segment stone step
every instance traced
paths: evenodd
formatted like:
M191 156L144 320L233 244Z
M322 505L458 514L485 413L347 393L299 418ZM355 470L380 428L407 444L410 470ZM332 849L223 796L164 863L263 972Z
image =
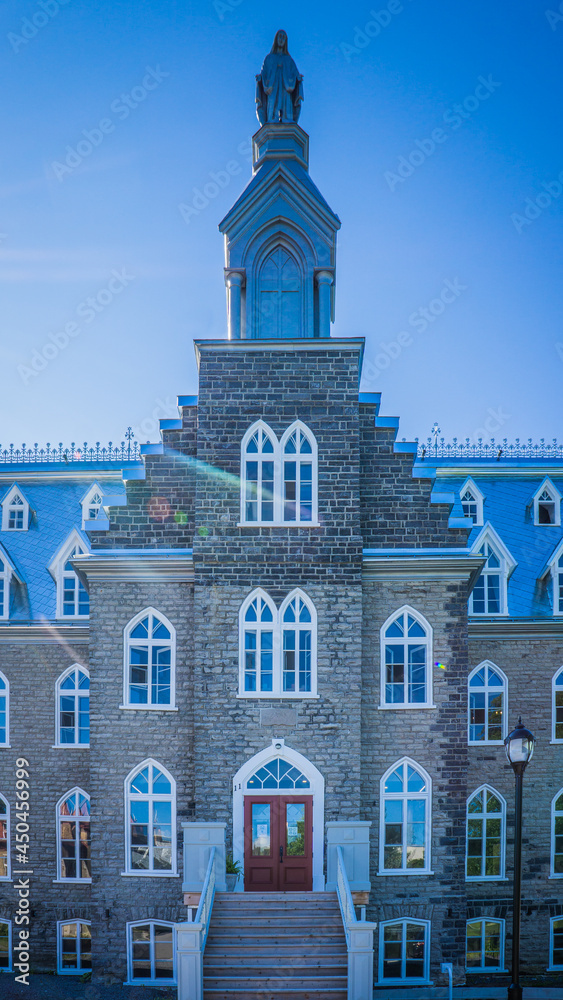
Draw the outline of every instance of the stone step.
M269 951L265 954L253 955L239 955L209 954L206 948L204 955L204 969L235 967L254 968L259 969L285 967L311 969L320 968L324 969L332 967L347 968L347 953L345 949L339 952L332 951L324 955L305 955L301 953L294 955L288 953L272 955Z
M319 990L313 989L300 990L277 989L270 988L266 992L262 989L255 990L241 989L204 989L204 1000L347 1000L347 990L339 988L323 988Z
M227 930L231 928L242 927L246 928L251 927L261 928L268 927L303 927L328 928L332 927L343 928L343 923L340 916L319 915L312 917L302 913L297 913L290 917L282 914L262 916L256 914L240 915L225 915L221 913L213 916L213 926Z
M208 941L204 954L204 963L207 958L215 960L216 957L223 956L231 961L234 956L246 956L254 959L262 956L269 961L272 957L272 947L268 944L262 943L258 944L250 943L245 944L225 942L220 939L215 943ZM316 942L308 945L306 953L311 960L336 955L347 956L347 951L345 939L341 941L322 943ZM276 945L275 956L282 957L303 957L302 937L292 944Z
M204 978L208 979L217 978L233 978L256 979L265 978L269 980L280 979L307 979L307 981L320 978L347 977L347 965L337 965L317 966L299 965L288 963L286 958L284 965L256 966L254 960L242 966L234 965L226 965L204 964Z
M287 930L283 931L279 930L263 935L257 939L255 929L250 929L246 934L242 928L235 932L230 932L227 939L223 933L217 933L212 924L208 936L208 942L211 946L232 945L236 944L261 946L266 945L271 949L286 944L300 945L308 951L310 945L314 943L330 944L335 943L341 944L345 939L343 933L326 933L320 936L313 931L306 933L302 930L297 933L291 933Z
M244 975L244 977L212 977L204 976L204 993L208 990L244 990L265 991L272 989L324 991L337 988L345 990L347 982L346 976L320 977L299 977L295 976L274 978L263 976L253 977Z
M217 892L214 899L219 902L236 900L237 901L277 901L292 900L300 902L307 902L333 900L337 899L336 892L241 892L235 893Z

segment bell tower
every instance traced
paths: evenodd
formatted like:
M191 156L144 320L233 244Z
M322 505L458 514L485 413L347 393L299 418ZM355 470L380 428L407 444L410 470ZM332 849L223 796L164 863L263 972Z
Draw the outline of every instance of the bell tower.
M228 339L288 339L329 337L334 314L336 235L341 223L311 179L309 173L309 137L297 123L303 95L302 79L287 49L287 35L278 31L271 53L267 55L257 81L257 112L262 128L253 136L253 177L219 227L225 237Z

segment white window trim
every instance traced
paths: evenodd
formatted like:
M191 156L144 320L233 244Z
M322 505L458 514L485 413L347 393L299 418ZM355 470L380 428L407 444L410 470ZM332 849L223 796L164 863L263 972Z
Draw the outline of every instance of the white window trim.
M467 688L468 692L467 713L467 731L468 745L472 747L504 745L504 739L508 733L508 678L504 671L492 661L488 660L484 660L472 669L468 677ZM471 740L470 705L470 693L471 695L470 683L473 676L482 668L487 668L492 668L503 679L503 685L502 689L504 696L502 722L502 739L498 740ZM486 719L486 730L488 733L487 708L487 703L485 707ZM489 688L486 683L482 691L489 692ZM497 692L501 688L495 688Z
M48 569L56 584L56 618L65 621L85 621L89 620L89 615L63 615L64 567L70 554L77 546L81 554L88 554L90 550L89 542L75 527L54 555Z
M561 524L561 505L562 495L552 482L550 478L546 477L532 497L533 505L533 519L534 525L542 528L560 526ZM540 497L545 489L554 504L554 511L555 519L553 524L544 524L539 521L539 509Z
M125 814L125 866L122 875L144 878L165 877L177 877L178 873L176 815L176 782L168 770L152 757L146 759L132 769L124 780ZM140 870L131 868L130 821L130 783L147 765L153 765L168 778L171 786L171 836L172 868L168 871ZM148 792L147 798L152 804L153 798L153 792ZM156 796L157 798L168 799L168 796ZM139 921L143 923L148 921Z
M468 490L470 490L474 497L474 501L477 506L477 519L474 523L474 527L482 527L484 522L483 508L485 497L484 495L471 477L468 477L463 484L459 491L460 503L464 494Z
M9 962L8 967L0 970L0 975L3 973L8 973L13 971L13 954L12 949L13 945L12 940L12 920L6 916L4 916L0 912L0 923L8 925L8 954Z
M0 547L0 559L4 565L4 571L0 573L0 578L3 582L4 586L3 591L3 599L0 603L0 620L4 620L9 618L10 602L10 594L11 580L13 573L13 567L10 562L6 557L4 550Z
M490 522L487 522L482 529L471 547L471 553L478 555L486 542L495 550L501 564L498 570L500 577L500 602L501 610L497 612L473 612L473 592L469 596L468 615L480 618L496 618L508 615L508 582L517 564L512 555ZM484 575L494 575L494 573Z
M559 603L559 575L563 573L563 567L559 567L559 561L563 559L563 540L560 540L556 546L538 578L540 581L544 581L549 577L551 578L552 590L552 612L554 617L558 617L563 616L563 599Z
M429 977L430 973L431 921L412 917L406 916L405 917L395 918L380 922L379 927L378 970L378 985L432 985ZM424 967L424 977L384 978L383 973L384 949L384 927L391 925L402 924L403 928L408 922L425 928ZM403 932L402 951L402 962L404 962L404 934Z
M6 708L6 738L4 742L0 742L0 748L5 749L10 747L10 684L6 675L0 670L0 678L6 686L5 688ZM1 695L1 688L0 690L0 697Z
M563 738L556 738L556 704L557 680L560 676L562 682L560 688L563 693L563 665L555 673L552 679L552 737L550 743L553 744L563 744Z
M550 836L550 879L563 879L563 872L556 873L554 869L555 853L555 822L556 814L555 805L557 800L563 793L563 786L554 795L551 803L550 816L551 827ZM559 811L556 812L559 816Z
M91 921L86 919L78 918L72 918L57 921L57 975L82 975L91 970L80 967L76 969L63 969L62 964L62 927L69 924L77 924L91 926ZM80 945L78 950L80 951Z
M319 527L318 514L318 446L315 436L310 428L300 420L294 421L284 432L280 441L270 426L261 419L252 424L245 433L241 441L240 478L240 520L237 527ZM283 499L283 467L285 442L295 430L301 430L307 437L311 445L312 483L312 521L286 521L283 517L284 508ZM246 449L249 441L259 428L269 436L273 446L272 460L274 465L273 521L248 521L245 517L245 470L247 454Z
M409 605L403 605L391 614L384 623L380 630L380 709L390 710L417 710L436 707L433 702L433 631L432 627L425 617ZM385 650L386 642L393 642L385 639L385 632L394 620L405 613L411 615L421 626L426 632L426 639L420 639L419 645L425 645L427 654L426 671L426 700L421 703L386 703L385 696L385 683L386 673Z
M89 749L91 743L81 743L77 742L69 743L60 743L60 697L61 693L60 688L61 683L76 669L80 670L86 674L90 680L90 674L88 668L82 664L78 663L73 663L60 674L55 683L55 743L52 749ZM75 688L75 698L78 697L80 688ZM79 729L77 723L75 726L75 732ZM88 689L88 696L90 700L90 689Z
M1 531L27 531L29 526L30 512L30 505L24 493L15 482L2 501L2 518ZM20 496L23 504L23 528L9 528L9 515L12 504L13 498L16 494Z
M418 876L433 875L431 860L432 832L432 780L424 767L408 756L404 756L392 764L385 772L380 780L380 810L379 833L379 876ZM394 801L403 801L410 797L426 801L425 826L425 868L417 868L385 869L384 864L385 830L385 803L387 799ZM427 791L423 793L385 793L385 783L388 776L403 764L409 765L423 777L427 783Z
M99 505L95 505L98 507L98 513L103 507L103 490L97 482L94 482L80 501L82 512L82 527L84 530L93 519L88 517L88 509L92 503L92 498L97 494L99 495L102 501Z
M128 922L126 926L127 940L127 979L124 985L131 986L144 985L177 986L177 940L174 923L169 921L156 918L148 918L134 921ZM133 978L133 945L131 932L133 927L147 925L155 925L164 926L172 928L173 958L173 977L170 979L147 979ZM151 933L151 969L154 961L153 943Z
M472 923L480 922L482 926L485 922L492 922L500 925L500 950L501 964L497 967L486 966L482 965L478 967L469 967L465 964L465 971L468 974L499 973L506 973L505 962L505 919L492 916L484 915L466 920L466 944L465 963L467 962L467 926ZM484 949L483 948L483 926L481 928L481 955L483 960Z
M0 793L0 800L6 805L7 847L7 872L5 876L0 876L0 883L12 881L11 870L11 826L10 805L6 797Z
M123 671L123 702L120 708L132 710L165 711L176 711L176 630L166 615L151 606L140 612L128 622L123 631L124 666ZM161 705L148 703L144 704L132 703L129 698L129 654L130 644L134 645L136 640L131 640L131 633L138 623L151 614L163 623L170 632L170 662L170 704ZM149 678L148 689L148 696L150 693L151 683Z
M56 805L56 864L57 876L54 882L62 884L88 884L92 882L91 876L84 878L80 877L68 878L63 878L61 874L62 862L61 827L60 807L72 794L84 796L90 804L90 797L80 786L76 786L61 796ZM77 872L80 867L80 862L79 855L76 856ZM78 816L67 820L71 823L74 819L78 824L80 820Z
M506 856L506 799L491 785L484 783L470 794L466 801L466 851L465 878L466 882L495 882L508 880L505 874ZM498 876L489 876L485 875L473 876L467 876L468 846L468 827L470 818L481 818L483 825L489 815L493 817L500 817L501 823L501 843L500 872ZM469 814L469 803L476 795L483 791L487 791L494 795L501 803L501 814L476 813ZM486 842L486 838L483 834L483 846Z
M247 597L239 609L239 682L238 699L273 699L296 700L317 699L317 646L318 624L315 604L302 588L294 588L284 599L279 610L268 593L261 588L256 588ZM296 597L301 598L307 606L311 614L311 692L283 692L283 650L282 645L283 615L287 605ZM273 633L273 688L272 692L244 691L245 674L245 646L244 635L246 623L250 629L250 624L245 622L245 617L248 607L257 598L263 598L272 611L273 619L271 626Z
M563 921L563 911L558 915L552 916L550 919L550 934L549 957L549 965L546 971L559 971L563 969L563 964L555 965L553 961L554 949L554 926L555 922Z

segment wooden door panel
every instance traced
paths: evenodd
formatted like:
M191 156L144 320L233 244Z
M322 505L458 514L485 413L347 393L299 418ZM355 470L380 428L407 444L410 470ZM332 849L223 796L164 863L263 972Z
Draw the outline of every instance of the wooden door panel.
M245 891L312 891L312 796L246 796L244 802L245 842L245 868L244 885Z

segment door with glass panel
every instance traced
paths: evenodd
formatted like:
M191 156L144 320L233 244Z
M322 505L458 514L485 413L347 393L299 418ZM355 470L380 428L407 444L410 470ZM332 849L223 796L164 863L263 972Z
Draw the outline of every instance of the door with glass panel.
M245 797L245 874L244 885L245 891L312 891L312 796L274 796L269 797Z

